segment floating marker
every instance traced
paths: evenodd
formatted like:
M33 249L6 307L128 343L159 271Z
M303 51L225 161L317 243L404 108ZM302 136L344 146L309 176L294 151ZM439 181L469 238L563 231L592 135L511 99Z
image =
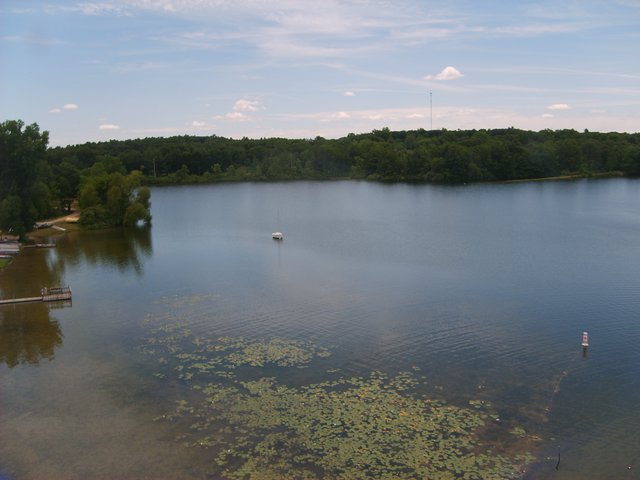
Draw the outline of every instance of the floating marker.
M583 332L582 337L582 345L583 347L587 347L589 346L588 339L588 332Z

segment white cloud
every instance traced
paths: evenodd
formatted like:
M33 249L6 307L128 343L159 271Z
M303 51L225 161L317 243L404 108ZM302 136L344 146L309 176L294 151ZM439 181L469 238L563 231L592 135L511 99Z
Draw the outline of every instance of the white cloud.
M345 91L344 94L344 96L347 96L352 97L356 95L353 91Z
M407 119L424 118L426 117L422 114L418 113L414 113L406 116Z
M109 14L122 15L129 16L130 14L120 6L112 2L85 2L77 4L77 7L83 14L89 16L93 16L105 14Z
M120 126L113 124L103 124L99 126L99 130L119 130L120 128Z
M233 121L246 121L250 120L250 117L242 112L235 111L226 114L225 117Z
M568 110L572 108L567 104L563 103L557 103L559 104L554 104L547 106L547 109L552 110Z
M200 128L205 126L206 124L205 122L201 122L201 121L194 120L193 122L192 120L191 126L195 128Z
M342 111L338 111L340 112L335 113L333 117L333 118L338 119L347 119L351 118L350 114L346 112Z
M56 107L53 108L49 110L49 113L53 113L55 114L60 113L64 110L68 111L71 110L75 110L79 108L77 104L71 103L67 103L69 104L65 104L62 108Z
M241 99L235 102L232 108L232 111L222 116L218 115L212 118L218 120L227 119L236 122L244 122L252 120L250 113L266 110L266 108L263 103L257 100Z
M446 66L441 72L434 76L430 75L426 76L425 79L428 80L444 81L455 80L460 78L464 76L459 70L451 66Z
M542 116L542 118L554 118L554 115L549 113L544 113Z
M150 9L164 14L179 15L212 25L190 33L161 35L164 41L189 48L208 49L220 49L230 42L251 45L270 57L291 59L330 58L362 56L363 52L377 52L389 48L388 39L398 40L394 32L423 27L421 21L416 25L416 11L412 8L399 8L391 3L379 0L371 0L314 2L293 0L127 0L130 10L141 9ZM224 24L224 29L215 27Z
M335 112L326 112L315 114L310 115L310 117L316 117L318 121L323 123L351 119L352 117L350 113L343 111L339 111Z
M255 112L261 110L265 110L264 105L260 101L254 100L241 99L236 101L232 109L236 112Z

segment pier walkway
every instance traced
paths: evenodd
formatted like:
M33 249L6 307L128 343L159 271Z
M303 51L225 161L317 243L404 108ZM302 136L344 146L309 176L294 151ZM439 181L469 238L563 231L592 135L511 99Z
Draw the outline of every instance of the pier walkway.
M15 304L20 303L41 302L72 301L72 293L70 287L53 287L51 288L43 288L40 296L8 299L0 299L0 305Z

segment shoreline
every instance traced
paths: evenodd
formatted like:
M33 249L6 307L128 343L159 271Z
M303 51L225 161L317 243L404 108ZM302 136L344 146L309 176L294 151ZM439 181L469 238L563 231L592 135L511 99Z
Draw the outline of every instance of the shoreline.
M70 231L74 231L80 228L78 224L80 216L80 210L72 210L71 212L63 216L55 217L37 222L41 224L52 225L42 228L33 230L27 234L27 241L38 240L52 236L54 234L59 235ZM62 230L52 228L56 226L64 229ZM61 224L65 224L62 228Z
M619 171L608 172L589 174L572 174L548 177L531 178L500 181L495 183L502 183L506 184L513 183L539 182L550 181L563 181L570 180L591 179L614 178L625 177L624 173ZM481 183L492 183L494 182L478 182Z
M0 258L0 272L10 265L23 248L31 246L37 246L34 244L42 243L46 239L64 234L71 231L76 231L80 229L78 223L80 215L80 210L72 210L69 214L40 221L36 224L46 224L48 226L30 231L26 236L25 241L20 241L18 237L14 235L4 234L0 237L0 241L14 243L20 245L20 250L9 258ZM65 225L62 228L61 224ZM0 474L0 480L2 479Z

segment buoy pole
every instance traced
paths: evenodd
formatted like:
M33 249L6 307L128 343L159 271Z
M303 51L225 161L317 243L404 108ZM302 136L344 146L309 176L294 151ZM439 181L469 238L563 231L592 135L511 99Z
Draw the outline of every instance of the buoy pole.
M586 357L587 351L589 345L588 332L584 331L582 335L582 343L583 357Z

